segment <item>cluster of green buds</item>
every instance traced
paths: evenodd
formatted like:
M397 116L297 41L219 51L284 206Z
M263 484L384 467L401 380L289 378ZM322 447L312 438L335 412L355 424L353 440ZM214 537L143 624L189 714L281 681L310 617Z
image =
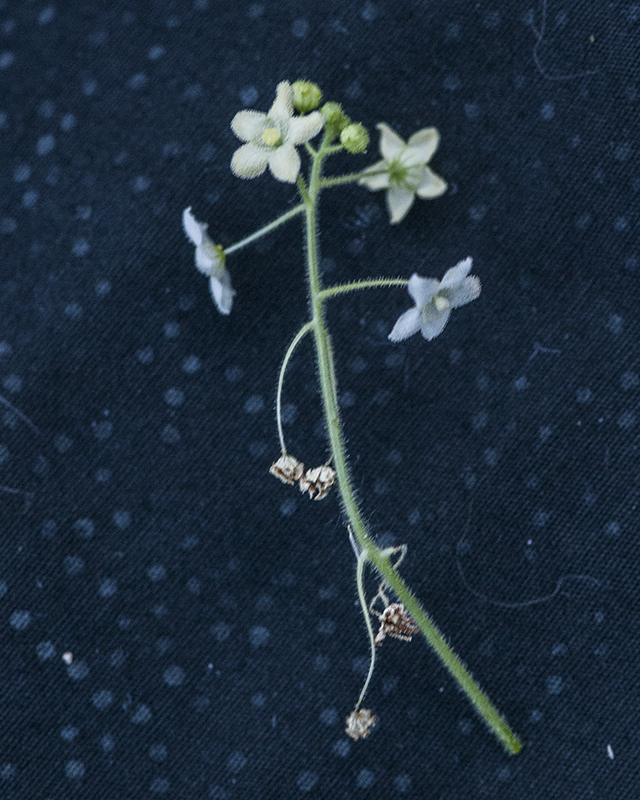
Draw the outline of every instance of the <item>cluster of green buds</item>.
M307 81L297 81L292 84L294 96L294 107L302 115L309 113L319 108L320 111L326 119L325 131L330 142L338 138L345 150L354 154L366 152L369 142L369 133L361 123L353 122L344 112L340 104L332 101L326 102L320 107L322 92L317 84Z

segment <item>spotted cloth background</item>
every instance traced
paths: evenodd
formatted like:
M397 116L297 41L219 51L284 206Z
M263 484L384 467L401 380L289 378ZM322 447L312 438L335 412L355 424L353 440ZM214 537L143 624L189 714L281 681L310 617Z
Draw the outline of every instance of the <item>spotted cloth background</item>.
M640 709L638 648L639 216L638 130L640 5L590 0L431 2L378 0L295 2L0 0L0 689L0 795L8 800L155 797L228 800L260 797L635 798ZM307 313L299 220L228 259L237 298L230 317L218 316L179 222L188 204L226 246L293 205L294 191L269 176L245 182L231 176L231 118L243 107L267 110L279 80L310 77L372 131L381 119L406 137L423 126L438 126L443 140L432 164L451 188L439 201L419 201L402 224L389 228L382 196L351 185L325 193L321 216L324 279L337 282L380 274L436 276L470 254L484 291L430 344L418 336L394 346L385 337L410 300L402 288L332 300L329 313L352 468L365 513L381 542L409 544L404 574L462 657L526 743L519 757L504 754L422 640L385 643L367 702L380 719L371 739L353 743L343 732L367 667L367 641L354 591L354 562L335 494L316 504L266 474L279 451L273 409L279 359ZM311 464L327 458L310 343L292 361L285 388L285 430L292 451ZM335 172L376 160L377 133L366 157L336 158Z

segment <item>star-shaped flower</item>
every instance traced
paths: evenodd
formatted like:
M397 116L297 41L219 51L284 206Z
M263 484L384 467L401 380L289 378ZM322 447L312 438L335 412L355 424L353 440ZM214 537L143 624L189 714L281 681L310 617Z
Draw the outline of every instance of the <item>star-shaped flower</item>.
M425 128L418 131L406 142L385 123L379 123L377 127L381 134L379 144L382 160L364 170L365 176L358 181L371 191L387 189L386 200L392 224L400 222L406 215L414 203L416 195L421 198L435 198L440 196L447 190L447 183L427 166L439 144L440 136L436 128Z
M295 183L301 164L296 146L305 143L319 133L325 122L325 117L318 110L303 116L294 116L294 92L289 82L284 81L278 84L276 98L267 114L251 110L244 110L237 113L232 120L231 127L238 138L247 143L242 146L234 153L231 163L231 168L235 175L242 178L255 178L262 174L268 165L271 172L276 179L284 182Z
M414 273L408 281L408 291L416 305L400 316L388 338L395 342L405 339L419 331L426 340L431 340L440 334L446 325L452 309L466 304L479 296L481 288L480 280L475 276L469 275L472 265L472 258L468 257L447 271L441 281L434 279L421 277Z
M215 303L220 313L227 316L232 309L233 299L236 294L232 287L229 273L225 266L226 257L223 248L219 245L214 244L207 232L208 225L197 221L191 213L191 206L183 211L182 223L186 235L195 246L195 261L197 269L210 279L210 290Z

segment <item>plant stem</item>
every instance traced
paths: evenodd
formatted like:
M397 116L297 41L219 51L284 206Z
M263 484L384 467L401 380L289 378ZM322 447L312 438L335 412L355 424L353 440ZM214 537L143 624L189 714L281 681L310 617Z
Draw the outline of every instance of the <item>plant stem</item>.
M234 244L224 249L225 254L229 255L243 248L249 244L260 238L286 222L292 218L304 212L306 204L302 203L297 206L248 236Z
M368 556L366 551L362 551L357 560L356 580L358 595L365 619L369 639L370 649L370 663L368 672L363 686L354 710L358 711L363 701L372 677L375 666L376 654L376 648L375 639L368 607L367 605L364 587L364 569L368 560Z
M307 322L300 329L290 344L286 352L281 365L278 382L276 404L276 409L278 432L282 455L287 453L284 437L281 414L281 409L282 391L285 373L289 361L296 347L301 340L313 327L313 322Z
M407 279L378 278L380 279L372 279L354 282L329 287L320 291L320 299L323 301L334 296L350 292L368 288L377 288L393 286L405 286L409 283Z
M351 173L340 176L323 178L319 184L319 188L326 188L347 183L352 183L357 181L364 177L368 177L381 174L385 174L389 170L385 169L379 169L381 170L372 171L365 170L357 173Z
M388 555L377 547L368 531L356 500L349 472L338 404L333 354L329 335L324 321L323 302L329 289L323 290L320 279L317 228L317 201L320 190L326 183L321 180L321 167L326 148L323 143L313 160L308 187L308 201L305 197L307 272L308 288L322 399L329 442L343 508L362 553L359 559L369 560L403 603L442 662L463 689L476 709L508 752L517 754L521 749L521 743L466 669L400 577Z

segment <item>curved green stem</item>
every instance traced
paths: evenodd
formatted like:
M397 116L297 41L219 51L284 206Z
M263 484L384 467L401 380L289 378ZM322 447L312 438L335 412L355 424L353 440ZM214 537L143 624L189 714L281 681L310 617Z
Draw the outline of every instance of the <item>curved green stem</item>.
M306 204L302 203L292 209L258 230L234 244L224 249L225 254L229 255L241 249L275 229L286 222L290 219L304 212Z
M316 204L321 185L321 167L323 152L322 146L312 164L308 193L309 201L305 199L307 271L307 277L320 384L326 426L342 504L360 549L385 580L411 615L434 651L465 692L473 705L509 753L519 753L522 745L460 660L397 573L388 555L376 546L369 533L359 508L349 473L338 405L333 355L329 336L324 320L323 309L324 291L321 283L318 265L319 261Z
M407 279L377 278L379 279L371 279L348 283L329 287L320 291L320 299L324 301L329 298L338 295L369 288L379 288L393 286L405 286L409 283Z
M313 322L306 322L300 329L290 344L286 352L281 365L278 381L276 403L276 411L278 432L282 454L285 455L287 452L285 443L282 423L281 410L282 391L283 387L285 372L289 361L296 347L301 340L313 327Z

